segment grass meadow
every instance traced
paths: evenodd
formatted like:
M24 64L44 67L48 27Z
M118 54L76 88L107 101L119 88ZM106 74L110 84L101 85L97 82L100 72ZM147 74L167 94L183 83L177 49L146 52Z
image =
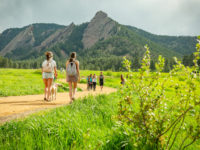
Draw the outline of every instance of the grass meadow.
M27 69L0 69L0 97L7 96L16 96L23 95L42 94L43 92L44 86L41 74L41 70ZM105 78L105 86L117 87L120 83L120 74L118 73L113 73L110 71L106 71L108 72L104 72ZM80 71L82 79L80 82L82 83L86 83L86 81L85 77L92 73L93 74L99 75L101 71L92 71L86 70L88 71ZM63 92L68 91L68 84L66 83L61 83L65 86L59 88L58 92ZM59 79L63 79L66 77L65 72L60 73L59 69L58 72L58 79L56 82L60 82L58 81ZM79 91L82 89L78 89Z
M25 119L6 123L0 126L0 149L10 149L14 150L33 149L43 149L47 150L51 149L55 150L60 149L83 149L87 150L100 149L104 150L121 149L127 150L132 149L138 149L134 145L134 141L130 141L129 135L124 134L119 125L117 119L120 97L119 93L115 93L108 95L100 95L96 97L89 96L81 100L79 99L70 105L44 111L31 115ZM19 69L21 70L9 69L0 69L0 96L20 95L39 94L43 92L43 84L40 70L27 70ZM120 88L120 78L121 72L104 71L105 79L105 86ZM87 70L85 71L81 71L81 83L86 83L85 77L91 74L99 75L101 71L91 71ZM186 149L190 150L196 150L200 149L200 142L198 141ZM184 87L184 77L178 74L174 81L181 83ZM169 87L166 92L169 97L173 97L176 93ZM62 79L65 78L65 73L60 73L58 70L58 79ZM66 89L58 89L61 92L67 91L67 85L65 85ZM163 79L168 73L162 73ZM169 86L175 82L168 81ZM170 105L178 105L175 101ZM178 140L179 143L182 140Z
M119 145L110 145L109 147L106 146L109 141L113 131L111 129L115 126L115 122L113 117L117 114L117 104L119 99L116 94L112 94L107 96L103 95L96 97L88 97L82 100L77 100L71 105L54 109L48 111L44 111L33 115L24 120L16 122L14 121L7 123L0 127L0 149L14 149L18 150L27 149L67 149L104 149L104 147L108 147L106 149L113 149Z

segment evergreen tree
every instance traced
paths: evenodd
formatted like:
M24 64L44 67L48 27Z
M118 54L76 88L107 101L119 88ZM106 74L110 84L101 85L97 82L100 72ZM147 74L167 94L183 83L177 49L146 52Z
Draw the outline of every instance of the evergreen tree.
M169 72L171 69L170 68L170 64L168 59L166 57L165 62L165 63L163 71L165 72Z
M155 62L152 60L151 59L150 66L151 71L154 71L156 69L155 66Z

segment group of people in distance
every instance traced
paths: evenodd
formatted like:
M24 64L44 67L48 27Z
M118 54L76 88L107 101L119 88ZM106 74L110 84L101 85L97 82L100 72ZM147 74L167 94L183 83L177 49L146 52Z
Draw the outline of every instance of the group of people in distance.
M45 101L49 101L50 100L52 81L53 83L53 79L57 78L56 62L53 59L53 53L49 51L45 53L46 59L42 64L42 76L45 87L44 90L44 99ZM80 80L79 66L79 62L80 61L76 60L76 52L72 52L69 59L67 60L66 65L66 82L68 82L69 86L69 93L70 101L71 103L74 99L75 101L75 96L77 89L77 82L81 81Z
M94 92L96 90L97 78L96 74L92 75L91 73L86 79L87 79L87 87L88 91L93 89ZM99 81L100 86L101 90L102 91L104 83L104 79L103 72L100 72Z
M42 64L42 76L45 87L44 90L44 100L46 101L50 101L51 90L52 82L53 84L53 79L56 79L57 77L56 63L53 59L53 53L49 51L45 53L46 59ZM71 103L74 99L75 101L75 96L77 89L77 83L80 82L79 62L80 61L76 60L76 52L72 52L69 59L66 62L66 82L68 82L69 88L69 95L70 101ZM91 73L91 75L87 77L87 88L88 90L92 90L92 88L95 92L96 88L97 80L97 76L94 74L93 76ZM104 82L104 77L102 72L101 71L99 78L99 83L102 91L103 88Z
M51 88L53 80L53 79L57 78L56 62L53 59L53 53L49 51L45 53L46 59L42 64L42 76L45 87L44 90L44 99L45 101L49 101L50 99L49 100L51 93ZM68 82L69 86L69 95L71 103L74 99L75 101L75 96L77 89L77 82L80 82L79 62L80 61L76 60L76 52L72 52L69 59L66 62L66 82ZM90 74L87 78L87 89L90 90L96 90L97 78L96 74ZM101 90L102 91L104 83L104 77L103 72L100 72L99 81L99 83ZM121 75L121 84L124 85L125 83L125 81L123 75Z

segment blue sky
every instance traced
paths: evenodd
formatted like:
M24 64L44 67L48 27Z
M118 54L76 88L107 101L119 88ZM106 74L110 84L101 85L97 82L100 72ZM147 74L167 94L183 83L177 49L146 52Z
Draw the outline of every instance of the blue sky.
M107 13L109 17L110 17L120 23L137 27L145 30L155 34L166 35L200 35L200 0L0 0L0 32L8 28L25 26L34 23L56 23L58 24L67 25L73 22L76 24L80 24L84 22L90 21L97 11L101 10Z

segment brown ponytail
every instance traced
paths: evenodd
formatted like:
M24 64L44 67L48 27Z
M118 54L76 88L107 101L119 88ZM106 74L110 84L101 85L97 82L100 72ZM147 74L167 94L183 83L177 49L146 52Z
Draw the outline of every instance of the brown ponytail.
M75 60L76 56L76 52L72 52L70 56L69 62L73 62Z
M49 60L50 58L50 56L48 55L46 55L46 59Z
M48 61L52 56L53 58L53 53L50 51L48 51L44 54L46 55L46 60Z

